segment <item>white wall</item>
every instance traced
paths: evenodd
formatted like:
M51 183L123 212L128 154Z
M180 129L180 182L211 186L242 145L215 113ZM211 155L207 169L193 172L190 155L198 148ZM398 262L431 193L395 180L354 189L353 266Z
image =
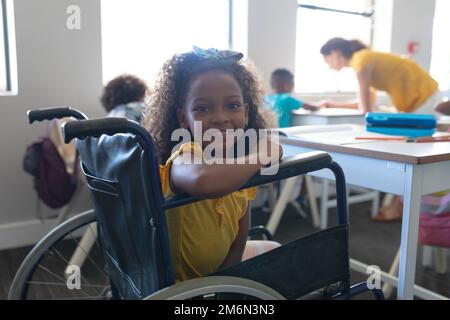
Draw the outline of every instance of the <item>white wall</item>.
M98 115L102 113L98 100L102 89L100 15L100 0L14 0L18 79L18 96L0 96L0 155L0 249L30 243L40 237L39 233L45 232L46 228L32 228L40 224L36 219L36 194L33 188L31 177L22 171L22 161L26 146L44 131L44 124L28 125L26 115L26 110L41 106L72 106L80 109L90 115ZM67 14L66 10L69 5L78 5L81 10L81 30L67 30L66 25ZM81 210L90 207L86 196L77 209ZM43 207L43 214L50 213Z
M435 0L394 0L393 3L391 50L391 51L400 54L407 54L407 42L414 41L419 43L419 51L411 57L428 71L429 69L431 56L433 21L434 16Z
M270 88L269 83L271 72L277 68L286 68L295 73L296 26L297 6L297 0L249 0L248 5L248 55L255 63L264 78L264 82L266 90Z

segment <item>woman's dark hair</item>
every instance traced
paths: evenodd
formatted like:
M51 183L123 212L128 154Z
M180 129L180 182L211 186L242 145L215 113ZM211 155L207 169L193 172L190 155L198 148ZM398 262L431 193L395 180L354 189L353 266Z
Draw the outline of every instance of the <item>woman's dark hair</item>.
M345 58L350 59L354 52L368 48L365 44L359 40L355 39L351 40L347 40L342 38L337 37L329 40L320 48L320 53L325 56L329 55L332 51L336 50L340 52Z
M126 104L131 102L135 102L142 101L144 98L147 90L147 86L145 82L135 76L131 75L121 75L108 82L103 91L101 99L101 103L107 112L109 112L117 106L122 104Z
M188 52L181 54L176 54L163 65L156 82L155 87L151 90L147 100L145 115L143 123L149 131L156 142L158 150L160 162L163 163L170 157L172 149L179 142L175 141L171 141L172 132L180 127L177 115L177 110L183 106L192 80L202 73L213 70L218 70L228 73L236 79L242 91L244 103L247 103L249 108L247 128L260 129L265 128L265 121L259 108L262 104L262 97L263 93L260 87L260 83L244 62L231 59L224 58L220 56L204 57L200 56L194 52Z

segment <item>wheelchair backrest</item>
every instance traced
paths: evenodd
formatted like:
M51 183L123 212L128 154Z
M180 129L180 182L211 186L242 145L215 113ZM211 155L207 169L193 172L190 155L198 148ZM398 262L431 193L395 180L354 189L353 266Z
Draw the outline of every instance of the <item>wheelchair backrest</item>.
M170 261L170 250L164 213L162 208L163 200L161 188L158 164L153 150L148 150L140 138L131 134L116 134L112 136L102 135L98 138L89 137L81 140L77 140L77 145L80 155L82 169L87 179L98 223L102 249L105 256L107 272L115 292L121 299L141 299L150 294L173 283L172 265Z

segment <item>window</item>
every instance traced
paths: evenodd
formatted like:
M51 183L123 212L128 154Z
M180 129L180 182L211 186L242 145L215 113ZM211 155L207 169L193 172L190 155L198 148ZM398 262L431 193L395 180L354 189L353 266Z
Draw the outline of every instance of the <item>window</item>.
M439 83L439 88L443 91L450 91L450 42L448 36L448 32L450 29L450 21L447 16L448 12L450 12L450 1L446 0L436 0L435 12L433 30L432 47L430 71L431 76Z
M227 49L230 45L229 33L230 7L231 0L154 0L150 1L136 0L101 0L102 18L103 82L107 82L118 75L124 73L131 73L145 80L151 85L164 61L168 59L175 53L191 50L193 45L205 48L212 48Z
M341 37L349 39L359 39L370 46L373 19L371 0L348 0L344 1L326 0L299 0L297 15L296 58L296 68L295 72L296 92L307 93L330 92L355 92L359 89L355 74L351 70L346 68L338 72L330 70L324 61L320 52L321 46L329 39L335 37Z
M12 65L11 60L11 51L12 45L10 28L11 29L11 24L8 18L11 18L11 14L12 2L8 0L1 0L0 5L0 93L3 93L12 91L12 73L11 69Z

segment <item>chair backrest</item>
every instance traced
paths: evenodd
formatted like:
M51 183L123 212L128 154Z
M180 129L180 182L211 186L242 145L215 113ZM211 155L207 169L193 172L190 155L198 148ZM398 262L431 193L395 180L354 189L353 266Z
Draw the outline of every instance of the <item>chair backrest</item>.
M98 138L90 137L77 141L83 171L87 179L98 223L102 249L105 256L107 272L117 295L123 299L141 299L150 294L173 283L172 265L170 259L170 248L167 234L166 221L162 207L163 203L158 165L153 148L148 148L149 144L143 143L142 139L132 134L116 134L112 136L103 135Z

